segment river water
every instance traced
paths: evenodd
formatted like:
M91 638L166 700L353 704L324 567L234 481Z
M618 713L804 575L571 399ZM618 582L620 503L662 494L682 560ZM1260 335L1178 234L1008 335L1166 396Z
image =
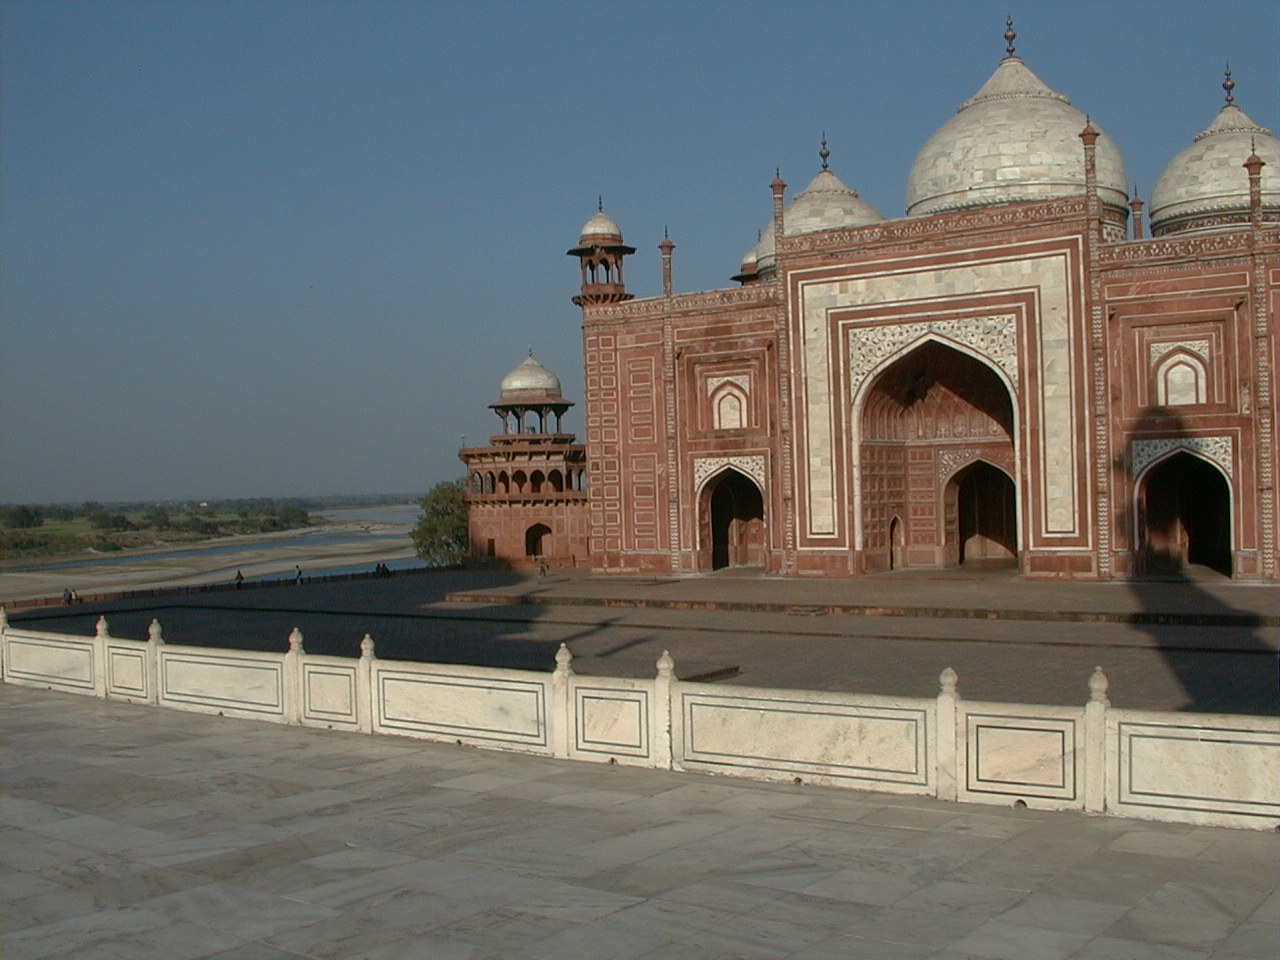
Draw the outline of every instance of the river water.
M384 562L394 570L416 569L423 564L414 557L393 557L397 553L413 550L409 532L420 516L420 509L415 503L327 511L316 515L336 525L342 525L340 529L325 526L286 533L276 537L249 537L212 541L206 544L188 545L170 550L158 549L97 555L89 558L8 568L6 574L33 573L103 567L117 568L134 564L154 564L193 558L219 557L228 566L235 566L237 555L248 556L262 551L265 545L274 548L301 548L298 563L309 575L327 575L365 571L371 568L373 561L356 565L325 566L322 562L308 563L305 550L338 547L360 544L373 545L390 558Z

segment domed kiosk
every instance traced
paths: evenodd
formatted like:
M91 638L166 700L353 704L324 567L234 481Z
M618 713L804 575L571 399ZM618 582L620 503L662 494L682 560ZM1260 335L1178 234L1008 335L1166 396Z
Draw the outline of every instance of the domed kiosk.
M563 432L562 417L575 404L563 397L560 378L535 359L531 349L528 356L501 380L500 399L490 406L502 421L502 432L491 437L489 446L460 449L459 458L468 466L467 496L472 563L511 566L534 565L574 565L586 559L587 496L585 447L576 443L573 434Z

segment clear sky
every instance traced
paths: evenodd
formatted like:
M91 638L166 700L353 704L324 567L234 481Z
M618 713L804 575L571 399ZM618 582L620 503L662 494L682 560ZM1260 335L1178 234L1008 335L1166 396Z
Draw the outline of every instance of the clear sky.
M887 217L902 216L909 165L927 137L985 82L1004 54L1004 16L1015 15L1018 53L1048 85L1069 96L1114 138L1144 199L1167 162L1210 122L1223 101L1222 68L1231 63L1237 103L1260 125L1277 127L1277 16L1274 0L994 2L429 2L292 0L93 2L2 1L0 19L0 502L201 498L416 491L461 472L455 449L494 433L499 380L532 349L580 405L582 386L577 262L565 256L600 197L638 253L627 262L628 289L641 297L660 293L660 239L670 229L677 292L725 287L771 214L768 184L778 166L793 195L818 171L819 138L826 131L833 171ZM565 424L582 435L581 405Z

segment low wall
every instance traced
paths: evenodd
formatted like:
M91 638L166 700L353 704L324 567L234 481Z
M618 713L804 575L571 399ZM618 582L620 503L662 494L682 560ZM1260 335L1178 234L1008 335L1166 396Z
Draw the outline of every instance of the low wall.
M1271 829L1280 824L1280 718L1124 710L1111 708L1101 667L1088 680L1089 700L1079 708L969 701L960 697L956 672L943 670L937 697L914 699L678 682L671 657L664 653L651 680L575 676L569 651L561 645L554 670L545 672L379 660L367 635L359 659L307 655L297 629L281 654L168 645L154 620L146 642L111 637L104 618L91 638L11 627L0 612L0 668L4 682L214 714L378 734L392 734L565 758L930 796L963 802L1027 806L1190 823Z

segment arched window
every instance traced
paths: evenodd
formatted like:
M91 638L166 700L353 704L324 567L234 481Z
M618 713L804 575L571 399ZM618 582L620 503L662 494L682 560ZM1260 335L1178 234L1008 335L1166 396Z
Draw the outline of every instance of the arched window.
M471 491L478 494L483 492L483 479L480 473L471 473Z
M530 490L534 493L541 493L545 478L544 474L540 471L534 471L530 477Z
M1179 350L1165 358L1158 368L1156 377L1157 403L1162 406L1173 406L1202 404L1206 402L1206 376L1203 363L1199 357Z
M747 396L736 384L725 383L712 395L712 416L714 429L721 430L744 429L747 425Z
M494 473L491 471L485 474L484 483L484 493L491 494L495 493L496 489L496 479Z
M548 476L548 482L552 490L556 492L562 492L564 489L564 482L562 472L557 469L553 469Z

